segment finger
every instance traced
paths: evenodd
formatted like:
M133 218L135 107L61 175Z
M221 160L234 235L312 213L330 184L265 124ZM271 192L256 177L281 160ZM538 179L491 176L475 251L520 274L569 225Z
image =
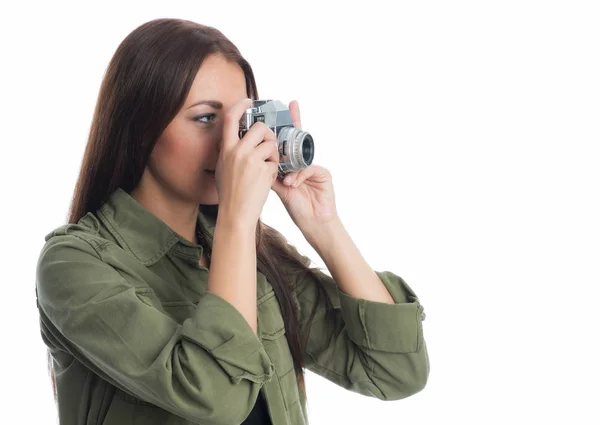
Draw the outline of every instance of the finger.
M275 173L271 187L272 190L278 195L279 195L281 199L289 189L286 187L284 185L277 177L277 173Z
M301 185L311 174L308 170L308 168L306 168L299 172L294 181L291 185L291 187L295 188Z
M272 177L272 179L277 179L279 167L279 153L276 141L274 144L268 143L265 144L270 145L269 155L266 162L267 168L269 173Z
M291 186L296 180L299 173L297 172L290 172L283 180L283 184L286 186Z
M221 142L223 148L228 149L232 148L239 139L239 125L240 119L246 110L252 106L252 99L246 98L236 103L229 109L225 115L224 120L223 136Z
M273 187L273 181L278 180L278 164L274 162L268 161L264 163L265 165L264 174L269 178L271 182L271 187Z
M275 140L272 147L271 153L268 159L269 162L273 162L275 166L275 170L277 170L279 165L280 159L278 145L276 140Z
M270 140L259 144L255 149L255 153L257 157L264 161L270 161L279 163L279 153L276 142Z
M297 101L295 100L294 100L290 102L289 107L292 120L293 124L295 128L301 129L301 121L299 105Z
M264 141L269 142L274 142L277 138L274 132L265 124L261 122L255 122L252 126L246 133L243 138L245 146L252 148L256 147Z
M291 182L290 186L295 188L299 186L306 180L318 172L318 167L314 166L310 166L303 169L294 176L294 180Z

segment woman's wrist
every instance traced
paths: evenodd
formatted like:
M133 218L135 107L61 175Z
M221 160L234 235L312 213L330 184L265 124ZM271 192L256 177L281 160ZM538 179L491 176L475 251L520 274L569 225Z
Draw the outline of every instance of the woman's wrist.
M235 211L225 206L219 208L216 225L222 228L226 228L232 231L237 232L248 232L254 235L256 230L257 221L253 222L240 214L238 211Z

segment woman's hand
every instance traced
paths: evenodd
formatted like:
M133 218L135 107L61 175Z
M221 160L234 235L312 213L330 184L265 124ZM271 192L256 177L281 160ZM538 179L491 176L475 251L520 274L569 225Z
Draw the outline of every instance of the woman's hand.
M255 226L259 218L273 183L277 179L278 173L279 155L276 136L272 130L265 124L261 122L254 123L243 137L239 140L239 121L244 111L252 105L252 100L246 99L237 103L227 112L224 122L223 136L219 146L219 156L216 166L215 178L219 197L219 210L227 215L233 220Z
M299 172L291 172L282 180L276 179L273 183L272 188L280 198L293 221L305 235L312 231L310 230L329 223L339 219L336 208L332 177L329 171L323 167L313 164ZM293 123L295 128L301 128L300 113L297 101L292 101L289 105Z

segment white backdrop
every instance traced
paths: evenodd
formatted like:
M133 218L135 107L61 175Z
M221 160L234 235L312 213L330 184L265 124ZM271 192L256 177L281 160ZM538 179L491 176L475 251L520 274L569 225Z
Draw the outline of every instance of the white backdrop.
M3 423L57 424L35 301L35 265L46 234L64 222L85 145L101 79L118 44L141 23L160 17L182 18L217 27L236 44L254 68L261 97L299 101L304 128L315 136L316 162L332 171L339 215L372 268L395 271L415 289L428 314L423 326L431 360L430 382L422 392L401 401L385 402L345 391L314 374L307 373L311 424L461 424L600 423L597 403L600 393L598 287L600 280L600 167L600 29L597 2L556 1L284 2L213 2L193 1L73 3L41 2L3 3L0 10L2 146L1 189L3 304L1 308ZM273 191L261 216L319 265L324 265L291 220Z

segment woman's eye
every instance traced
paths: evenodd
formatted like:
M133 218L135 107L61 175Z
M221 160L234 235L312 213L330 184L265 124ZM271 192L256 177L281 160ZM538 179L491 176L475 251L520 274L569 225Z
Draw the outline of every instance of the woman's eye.
M216 116L216 114L212 113L210 114L200 115L193 118L193 120L199 122L207 124L210 122L205 120L210 119L214 119Z

